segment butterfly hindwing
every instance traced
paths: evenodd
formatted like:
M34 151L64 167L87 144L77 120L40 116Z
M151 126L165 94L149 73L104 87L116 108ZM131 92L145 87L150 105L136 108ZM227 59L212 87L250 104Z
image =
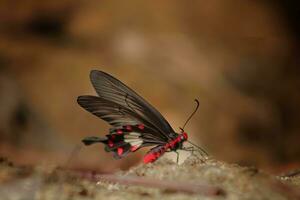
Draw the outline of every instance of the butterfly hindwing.
M144 132L145 128L142 124L137 125L128 125L114 129L111 129L111 130L110 134L106 135L106 140L99 141L105 144L105 150L109 152L113 152L115 158L121 158L127 155L128 153L136 151L142 147L153 145L147 137L145 138L147 134Z

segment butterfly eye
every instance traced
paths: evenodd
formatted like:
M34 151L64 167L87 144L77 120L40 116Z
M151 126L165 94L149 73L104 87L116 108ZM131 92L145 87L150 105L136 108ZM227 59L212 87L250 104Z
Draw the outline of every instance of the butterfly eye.
M184 139L185 140L189 139L188 138L188 136L186 132L185 131L182 135L182 136Z

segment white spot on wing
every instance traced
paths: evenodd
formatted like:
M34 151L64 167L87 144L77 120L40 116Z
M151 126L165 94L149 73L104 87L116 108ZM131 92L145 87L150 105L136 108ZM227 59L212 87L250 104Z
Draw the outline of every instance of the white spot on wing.
M143 140L139 138L136 138L132 139L124 139L124 142L128 143L132 146L138 146L139 147L143 142Z
M130 132L129 135L136 136L140 136L141 134L137 132Z
M125 135L124 136L125 139L138 139L141 134L136 132L131 132Z
M140 141L136 141L129 144L132 146L136 146L136 148L137 148L142 145L143 141L142 140L138 140Z

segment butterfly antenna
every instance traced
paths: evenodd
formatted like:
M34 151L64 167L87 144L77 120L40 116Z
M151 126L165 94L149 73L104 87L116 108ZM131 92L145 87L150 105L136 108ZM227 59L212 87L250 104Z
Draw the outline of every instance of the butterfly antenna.
M197 148L207 156L208 156L208 154L204 149L197 145L187 140L187 142L191 144L192 145Z
M196 102L196 107L195 109L186 121L182 129L180 126L181 133L182 132L184 132L184 129L187 124L197 111L199 107L199 101L197 99L193 100ZM208 153L203 149L199 146L189 141L186 141L189 143L200 150L202 152L207 156L208 156Z
M196 102L196 108L195 109L186 121L182 128L179 129L184 130L185 127L190 120L197 111L199 107L199 102L196 98L194 101Z

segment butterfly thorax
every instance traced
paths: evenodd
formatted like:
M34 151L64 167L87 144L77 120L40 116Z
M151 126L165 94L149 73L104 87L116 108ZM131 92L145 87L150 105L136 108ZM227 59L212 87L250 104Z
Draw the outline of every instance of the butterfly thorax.
M184 132L180 134L176 133L173 135L177 135L173 138L175 139L170 140L164 147L167 149L169 149L173 151L176 151L177 149L181 149L184 141L186 141L188 138L188 136L186 132Z

